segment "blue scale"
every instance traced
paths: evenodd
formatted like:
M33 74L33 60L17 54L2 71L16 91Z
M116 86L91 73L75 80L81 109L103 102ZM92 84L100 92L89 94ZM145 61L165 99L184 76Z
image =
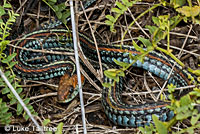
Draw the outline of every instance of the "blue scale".
M166 121L167 120L167 116L166 113L163 113L160 119L162 121Z
M107 57L106 60L110 62L111 63L112 63L112 59L109 57Z
M135 117L133 116L131 116L129 121L129 125L133 127L136 127L135 121Z
M150 115L146 115L147 122L150 122L152 120L152 116Z
M119 125L122 125L122 117L120 116L119 115L117 121Z
M166 73L162 70L161 70L159 75L161 79L162 77L164 80ZM165 78L165 80L166 80L166 79Z
M129 115L130 113L130 111L125 111L123 112Z
M151 109L145 110L149 113L151 113L155 110Z
M129 118L128 118L125 116L123 116L123 125L128 126L128 124Z
M129 55L129 53L123 53L124 58L125 57L128 57Z
M136 62L136 66L138 67L142 67L142 62L138 60Z
M123 111L119 110L119 112L118 110L119 114L123 114Z
M174 112L172 111L169 112L169 117L172 117L170 118L171 120L174 116Z
M114 113L117 114L118 114L117 110L115 109L114 108Z
M116 119L117 121L117 118L115 114L113 114L113 116L112 120L114 124L117 124Z
M141 111L137 111L139 112L137 113L144 114L144 110L139 110Z
M148 70L149 66L149 63L148 62L144 62L143 65L143 69Z
M128 58L124 58L123 61L123 62L128 63L129 63L129 62Z
M137 115L137 112L136 111L132 111L130 112L134 115Z
M108 116L111 121L112 119L112 114L109 112Z
M158 61L155 63L159 66L162 66L162 63L159 61Z
M153 109L157 112L160 112L162 110L159 108Z
M43 45L43 48L48 48L48 43L46 41Z

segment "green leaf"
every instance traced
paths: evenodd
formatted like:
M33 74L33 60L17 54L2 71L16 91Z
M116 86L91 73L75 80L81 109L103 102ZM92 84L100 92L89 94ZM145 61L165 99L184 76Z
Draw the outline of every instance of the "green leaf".
M123 11L119 10L121 9L116 8L112 8L111 11L119 14L123 14Z
M170 5L171 3L174 7L175 8L182 6L186 3L186 0L170 0Z
M65 7L65 3L62 3L57 5L58 9L57 12L61 12L65 10L66 6Z
M114 17L110 15L106 15L106 18L110 20L108 21L115 22L115 18Z
M168 134L168 131L164 123L159 120L157 116L153 115L152 116L153 120L155 124L157 130L159 134Z
M70 11L69 10L65 10L67 11L63 12L62 17L61 19L64 24L67 24L67 19L70 15Z
M0 7L0 16L2 16L6 13L3 7L1 5Z
M4 73L7 78L11 75L11 72L9 71L7 71Z
M193 16L194 17L200 14L200 6L188 7L190 6L183 6L182 8L178 8L177 11L182 14L186 16L186 17L190 17Z
M136 2L134 1L130 1L130 2L127 0L122 0L122 2L127 6L125 7L130 7Z
M18 63L17 61L13 62L12 60L9 65L9 66L11 69L14 65Z
M17 105L17 115L20 115L22 113L23 109L22 105L19 103Z
M116 77L117 75L118 69L107 69L109 70L105 70L104 73L106 76Z
M42 124L44 125L42 126L46 126L51 122L50 119L45 119Z
M1 114L5 113L10 109L7 107L3 107L1 110Z
M193 73L198 76L200 76L200 69L192 71L192 73Z
M118 76L125 77L125 75L124 71L120 71L118 74Z
M113 86L115 84L113 83L108 83L104 82L103 84L102 82L102 86L109 88Z
M114 23L108 20L105 20L105 23L110 26Z
M150 124L150 126L147 126L147 125L143 127L145 128L139 127L139 129L142 133L143 134L153 134L154 128L155 127L151 127L154 125Z
M63 126L64 124L62 122L58 124L56 133L54 134L62 134Z
M125 74L121 72L123 72L123 71L119 69L109 69L104 71L105 76L114 80L117 82L119 82L119 76L123 76Z
M29 117L27 114L23 114L25 115L23 116L26 121L30 118Z
M7 113L4 115L4 119L10 120L10 117L13 115L10 113L11 112Z
M16 55L16 53L12 53L14 54L9 55L6 59L2 60L2 63L9 63Z
M124 68L127 68L125 67L129 66L129 64L124 62L119 61L115 59L114 58L114 62L118 65Z
M121 3L117 1L115 4L121 9L121 13L122 13L128 9Z
M144 49L137 45L135 41L132 41L134 48L138 51L142 53L146 52L144 50Z
M154 17L153 15L152 20L154 23L155 24L158 26L160 26L159 18L158 17Z
M59 9L57 5L52 5L54 10L55 10L55 14L56 13L60 10Z
M1 123L4 124L8 124L12 121L10 120L12 115L10 112L8 113L3 114L3 116L0 120Z
M152 34L159 28L155 26L151 26L147 25L144 27L150 30L148 31Z
M4 89L3 87L2 94L6 94L10 92L10 89L6 86Z
M56 17L57 15L58 19L61 19L62 17L62 13L60 12L56 12Z
M149 40L142 37L138 37L138 41L139 39L144 45L148 47L148 46L152 46L151 42Z
M58 1L56 0L48 0L49 2L56 3Z
M30 102L30 98L26 98L24 101L25 104L28 104Z
M19 95L23 90L22 88L17 88L16 91Z
M180 102L181 106L186 106L190 105L191 101L191 99L189 95L184 95L186 96L181 97Z
M200 114L197 113L199 112L195 109L192 116L191 120L191 124L194 125L197 123L200 118Z
M167 85L168 89L169 94L170 93L173 93L175 91L176 85L175 87L172 83Z
M3 7L6 8L11 8L12 7L11 4L7 3L6 4L5 3Z
M179 120L181 120L186 119L192 115L192 111L191 113L188 109L186 112L186 110L183 109L185 108L181 108L180 112L181 111L185 110L183 111L185 112L178 113L176 116L176 119ZM178 108L177 112L179 110Z
M10 105L12 105L16 103L18 101L14 98L13 97L15 96L13 96L9 94L7 95L10 100L11 98L10 103Z

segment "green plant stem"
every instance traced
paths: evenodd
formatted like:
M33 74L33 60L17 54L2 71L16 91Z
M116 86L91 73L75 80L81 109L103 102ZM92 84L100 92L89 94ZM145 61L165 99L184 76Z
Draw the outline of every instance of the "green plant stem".
M177 58L175 57L177 56L175 56L170 52L162 48L158 47L156 47L156 50L163 52L167 55L168 55L173 59L179 64L183 67L185 67L185 65Z
M158 47L156 47L156 50L163 52L167 55L168 55L173 59L180 65L184 68L185 66L179 59L170 52L162 48ZM189 72L193 72L194 70L188 67L189 68L187 68Z
M170 33L169 35L170 29L170 21L168 20L167 33L167 51L170 52Z
M55 9L45 0L41 0L44 2L55 12L56 12Z
M191 6L192 8L192 4L191 0L187 0L190 8Z

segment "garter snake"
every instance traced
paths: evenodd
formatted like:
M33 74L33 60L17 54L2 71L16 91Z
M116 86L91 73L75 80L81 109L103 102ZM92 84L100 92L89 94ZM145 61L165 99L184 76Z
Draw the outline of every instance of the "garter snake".
M24 79L37 80L49 79L55 77L64 75L66 72L70 72L70 76L75 72L75 68L74 64L70 59L68 55L64 55L56 54L56 52L69 52L73 53L73 45L71 37L71 32L65 29L52 28L46 29L35 31L25 35L14 43L15 47L11 47L9 51L10 54L15 53L17 54L13 60L19 62L13 67L18 76ZM114 124L123 126L134 127L142 126L147 125L152 122L152 113L158 116L160 120L165 121L171 119L174 115L174 113L165 107L169 104L164 102L149 103L138 105L130 105L123 103L121 97L121 93L123 89L123 79L121 77L120 81L111 88L103 88L102 93L102 105L107 116ZM193 77L190 73L179 65L175 64L172 74L169 79L167 79L169 74L170 73L175 62L174 60L155 51L152 51L144 58L144 62L136 61L132 66L144 69L156 75L164 80L168 80L168 82L180 87L191 85L190 81L188 80L188 76ZM101 57L102 63L108 66L117 67L113 59L115 59L121 62L131 63L132 61L129 57L129 52L133 56L140 54L133 46L127 46L125 45L121 47L117 45L112 46L103 44L99 44L98 47ZM84 53L87 58L93 61L98 61L97 54L93 41L87 36L79 31L79 38L81 47ZM78 91L74 90L70 96L69 101L77 95ZM113 81L106 77L104 81L109 83ZM40 50L45 51L43 52L37 52L33 50ZM49 52L55 52L50 54L44 52L47 50Z
M56 54L50 54L39 52L35 52L33 50L45 50L56 52L73 52L73 44L71 38L71 32L65 29L47 29L45 30L39 30L28 34L24 36L19 40L15 41L15 46L18 46L22 48L32 49L32 51L23 49L19 49L18 47L14 47L10 48L10 54L15 52L18 55L13 59L19 63L14 66L14 69L18 76L24 79L37 80L49 79L55 77L64 75L65 72L71 72L72 75L75 70L74 65L68 56ZM160 120L165 121L171 119L173 116L173 112L166 108L168 104L164 102L150 103L139 105L128 105L123 103L120 96L123 88L123 80L120 78L120 82L115 84L115 86L110 89L106 88L103 88L102 93L102 104L106 114L111 121L118 125L133 127L148 125L152 120L151 114L154 114L158 116ZM135 67L142 68L156 75L166 81L170 72L175 61L168 57L164 56L157 52L151 51L145 58L143 63L138 60L133 66ZM135 56L141 53L136 51L134 47L124 45L121 49L119 45L108 46L110 45L98 44L99 50L103 64L110 66L117 66L114 61L115 59L121 62L131 63L132 61L129 57L129 53ZM183 69L180 65L176 64L172 72L172 76L168 79L168 83L172 83L178 87L186 86L191 84L187 77L193 77L187 70ZM94 61L98 61L95 47L93 41L85 35L79 32L79 38L81 47L86 57ZM70 99L74 98L78 92L76 89ZM111 82L112 80L108 78L105 78L105 82Z

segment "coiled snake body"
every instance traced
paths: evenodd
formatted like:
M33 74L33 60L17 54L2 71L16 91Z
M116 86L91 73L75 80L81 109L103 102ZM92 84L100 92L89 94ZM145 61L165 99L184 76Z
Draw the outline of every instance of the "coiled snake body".
M15 47L10 48L10 54L17 53L17 56L13 59L19 63L14 66L15 71L21 78L34 80L38 80L49 79L54 77L61 76L65 74L65 72L69 72L73 73L75 69L74 64L67 55L61 55L56 52L73 52L73 44L71 38L71 34L68 30L64 29L51 28L32 32L24 36L19 40L14 43ZM152 113L158 116L160 120L165 121L170 119L174 116L173 112L166 108L168 104L164 102L150 103L138 105L130 105L123 103L121 97L121 93L123 89L123 81L120 77L120 81L111 88L103 88L102 93L102 105L108 118L115 124L118 125L132 127L136 127L140 126L147 125L152 122ZM166 81L172 69L172 65L174 65L175 61L168 57L164 56L158 52L152 51L144 58L144 62L136 61L132 66L144 69L156 75ZM108 45L100 44L98 46L101 57L101 61L108 66L112 65L117 67L113 59L115 59L121 62L131 63L132 61L129 57L129 52L133 57L141 53L136 51L134 47L125 45L121 47L116 45L112 46ZM168 82L180 87L186 86L191 84L187 77L193 77L190 73L179 65L175 64L174 68ZM82 33L79 33L79 38L81 47L84 53L87 58L94 61L98 61L97 54L93 41ZM70 100L74 98L79 91L75 90L74 91L69 99ZM108 78L105 78L105 82L111 83L113 81ZM51 53L43 53L42 50Z

